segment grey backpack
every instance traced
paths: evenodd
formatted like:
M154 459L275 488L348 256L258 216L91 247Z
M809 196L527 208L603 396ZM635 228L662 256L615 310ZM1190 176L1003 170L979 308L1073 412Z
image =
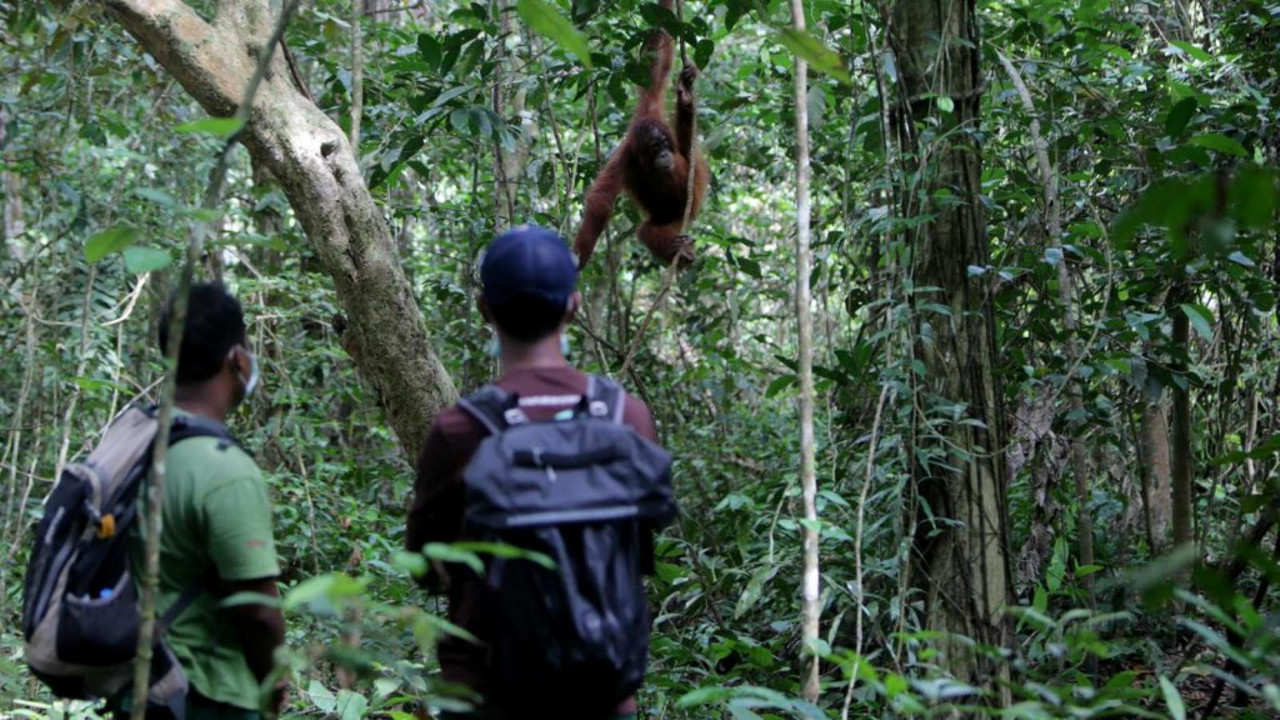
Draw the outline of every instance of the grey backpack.
M159 425L154 408L129 407L111 425L98 445L84 461L67 465L46 502L25 576L23 602L24 657L30 669L58 698L108 699L132 683L140 616L128 535L136 519L139 494L151 467L151 450ZM149 704L168 708L176 717L182 718L188 679L163 638L166 628L203 590L193 586L158 618L153 653ZM169 439L170 446L192 436L214 436L229 444L234 442L224 425L198 417L174 417Z
M558 718L602 718L641 685L647 665L650 619L642 577L653 570L653 533L676 516L669 454L621 422L625 395L619 386L605 378L590 377L585 397L565 418L532 423L520 408L518 396L490 385L459 403L489 431L464 470L467 537L535 552L552 559L554 567L500 553L488 557L479 586L479 609L492 624L488 685L501 693L487 701L522 717L521 708L554 707Z

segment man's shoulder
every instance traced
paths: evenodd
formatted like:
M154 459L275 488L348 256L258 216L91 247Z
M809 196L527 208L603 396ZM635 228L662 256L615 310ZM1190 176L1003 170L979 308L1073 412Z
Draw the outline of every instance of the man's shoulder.
M253 458L237 444L215 436L196 436L181 440L170 447L167 463L172 474L182 473L196 475L204 478L261 478L261 471Z

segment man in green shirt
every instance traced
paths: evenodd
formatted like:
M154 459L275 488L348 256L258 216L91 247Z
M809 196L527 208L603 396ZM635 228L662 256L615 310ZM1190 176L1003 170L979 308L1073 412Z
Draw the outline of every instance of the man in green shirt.
M186 674L190 685L186 706L186 720L250 720L278 712L284 700L284 684L280 681L266 697L260 689L273 671L275 649L283 643L284 622L280 609L256 603L219 607L225 597L244 592L278 598L275 579L280 573L273 539L271 508L262 474L252 459L239 447L212 437L193 437L174 444L168 452L157 608L161 613L192 587L202 588L194 600L171 624L165 637ZM174 415L196 416L221 423L254 389L259 378L256 360L248 348L244 318L239 303L218 284L199 284L192 288L178 362ZM166 347L172 300L160 319L160 347ZM116 713L124 713L131 704L126 694L113 703Z

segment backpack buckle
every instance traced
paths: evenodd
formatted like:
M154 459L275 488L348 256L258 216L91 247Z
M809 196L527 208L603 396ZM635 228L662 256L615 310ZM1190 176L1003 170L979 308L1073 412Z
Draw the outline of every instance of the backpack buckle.
M588 407L588 411L591 416L599 418L607 416L609 411L608 406L603 400L590 400Z
M524 412L518 407L514 407L508 409L503 412L503 418L507 424L512 425L524 424L528 419Z
M99 519L99 528L96 535L100 539L108 539L114 536L116 532L115 518L113 514L106 514Z

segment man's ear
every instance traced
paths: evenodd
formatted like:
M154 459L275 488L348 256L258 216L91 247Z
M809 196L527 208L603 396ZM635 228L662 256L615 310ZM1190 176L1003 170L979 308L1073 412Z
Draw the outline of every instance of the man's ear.
M565 320L566 324L574 319L581 306L582 298L580 292L576 291L571 295L567 305Z
M251 363L247 349L241 343L233 346L228 355L228 364L233 374L239 378L248 378L252 371Z

